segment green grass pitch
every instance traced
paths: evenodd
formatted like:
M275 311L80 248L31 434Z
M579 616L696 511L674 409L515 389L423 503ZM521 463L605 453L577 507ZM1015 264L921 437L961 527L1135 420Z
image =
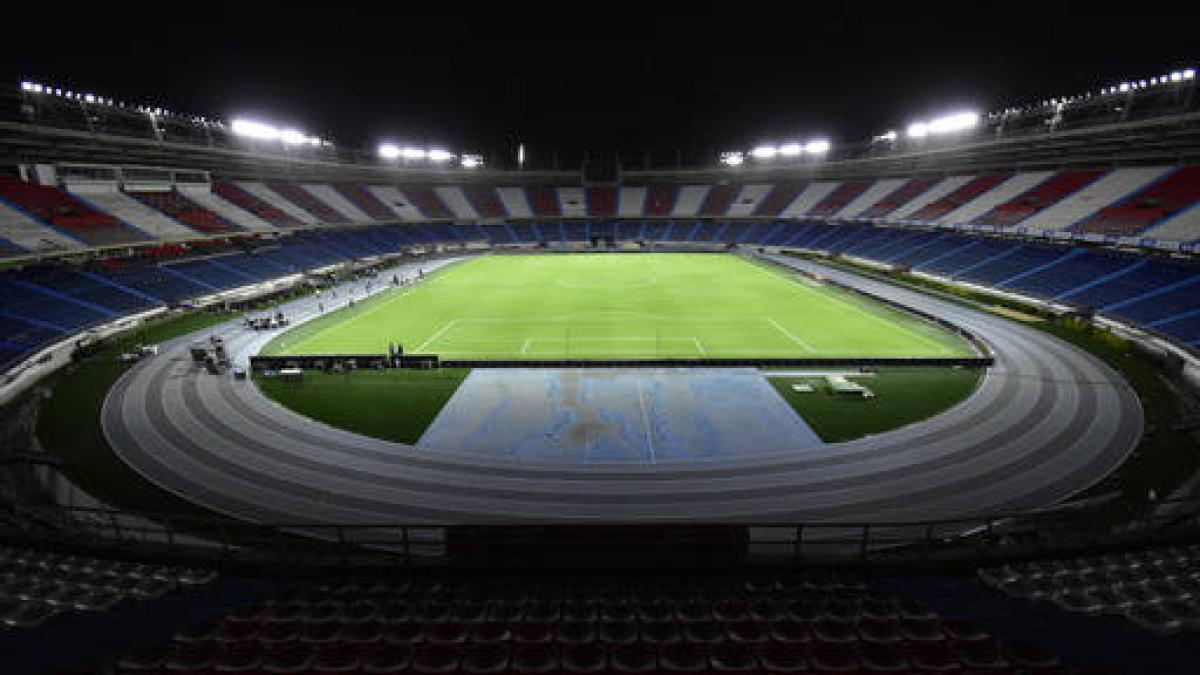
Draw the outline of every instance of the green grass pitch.
M283 333L265 347L265 354L384 353L389 341L399 341L408 353L435 353L446 359L574 359L888 357L973 357L974 350L960 337L922 319L837 288L730 254L556 254L483 256L442 269L419 285L390 291Z

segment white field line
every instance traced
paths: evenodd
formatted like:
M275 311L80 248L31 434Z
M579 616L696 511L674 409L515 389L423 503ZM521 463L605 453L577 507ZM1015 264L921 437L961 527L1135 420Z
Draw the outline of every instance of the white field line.
M707 352L702 345L699 339L695 337L691 338L694 342L698 352L703 355L707 355Z
M521 354L526 354L531 344L532 340L531 338L526 338L523 343L521 350Z
M454 319L444 324L441 329L440 329L413 350L416 353L421 353L426 347L444 334L448 330L458 323L459 323L460 319Z
M788 285L793 292L803 294L810 297L815 295L826 301L840 305L853 311L875 322L892 328L937 349L939 353L947 353L951 352L945 346L927 337L914 332L904 326L900 322L888 320L838 297L831 292L823 289L819 292L808 288L801 284L789 283ZM778 280L787 280L780 274L756 265L750 266ZM884 305L884 309L891 309ZM800 274L801 278L807 278Z
M816 351L806 342L797 336L780 324L773 318L768 318L765 320L794 342L810 353L815 353Z

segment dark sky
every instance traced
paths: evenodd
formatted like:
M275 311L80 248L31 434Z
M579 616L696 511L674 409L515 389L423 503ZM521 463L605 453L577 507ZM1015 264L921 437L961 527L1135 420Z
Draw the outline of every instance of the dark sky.
M962 107L986 110L1084 90L1194 64L1200 42L1173 5L1142 2L1112 11L1070 3L909 2L879 7L852 1L819 11L802 2L661 5L654 3L564 2L509 11L518 3L498 1L478 10L463 2L418 5L400 0L378 5L320 0L321 10L305 10L298 1L278 6L185 2L60 4L32 2L5 8L2 73L190 113L228 117L249 113L274 122L294 124L347 145L372 146L381 138L440 144L452 150L501 150L509 133L519 136L532 149L740 149L760 141L821 136L852 143L927 114Z

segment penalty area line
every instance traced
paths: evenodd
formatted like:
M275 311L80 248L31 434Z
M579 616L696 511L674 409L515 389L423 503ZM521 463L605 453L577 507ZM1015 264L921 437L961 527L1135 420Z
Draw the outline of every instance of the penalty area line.
M794 342L810 353L815 353L815 350L806 342L794 334L783 326L773 318L767 317L766 321Z

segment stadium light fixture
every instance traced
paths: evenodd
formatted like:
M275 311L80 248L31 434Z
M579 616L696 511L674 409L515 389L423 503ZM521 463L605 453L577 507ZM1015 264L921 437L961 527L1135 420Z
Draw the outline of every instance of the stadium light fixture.
M483 156L476 154L463 154L460 159L460 165L464 168L471 169L483 167Z
M898 138L898 132L894 130L890 130L882 134L878 135L873 138L873 142L895 142Z
M411 160L423 159L427 156L425 150L413 147L405 147L401 149L401 155L402 159Z
M803 146L799 143L787 143L779 147L778 150L779 155L786 157L796 157L803 153Z
M426 155L429 161L436 163L443 163L448 162L454 159L455 155L448 151L441 149L431 149L427 151Z
M751 150L750 154L753 158L762 160L774 158L778 153L778 149L776 147L768 145L760 145Z
M279 138L279 131L272 126L252 120L235 118L232 122L231 127L234 134L258 140L275 140Z
M294 146L306 145L317 146L323 144L320 138L310 136L299 130L292 128L281 129L266 123L244 118L235 118L230 125L232 132L236 135L256 140L267 141L277 141L285 145ZM143 111L148 114L157 116L170 115L170 111L159 108L151 109L147 108Z
M387 160L392 160L399 159L401 155L401 151L400 147L392 143L380 143L377 149L377 153L380 158Z
M1185 80L1191 80L1195 78L1195 70L1190 68L1182 71L1182 78Z
M924 138L929 135L941 135L964 131L978 127L980 116L975 112L959 112L938 117L926 122L916 122L910 125L907 130L908 137L916 139Z
M831 143L827 140L821 139L807 142L804 147L804 151L808 154L815 155L822 155L827 153L831 147Z
M720 163L724 165L734 167L742 165L745 160L745 155L741 152L733 151L735 152L721 152L719 159Z
M302 145L306 144L310 141L307 136L301 132L295 129L283 129L279 131L279 138L285 145Z

